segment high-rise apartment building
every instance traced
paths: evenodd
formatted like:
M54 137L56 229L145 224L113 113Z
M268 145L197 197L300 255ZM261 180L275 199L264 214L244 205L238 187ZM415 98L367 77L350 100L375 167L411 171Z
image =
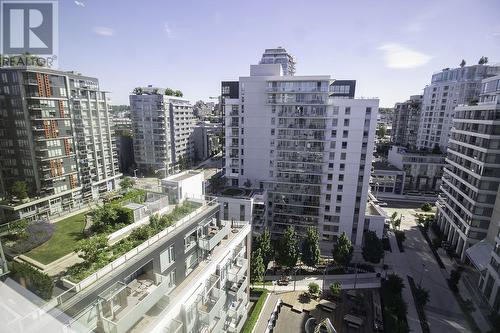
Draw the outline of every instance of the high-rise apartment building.
M239 78L238 89L223 81L222 90L227 89L228 96L224 98L225 122L225 174L230 185L267 189L267 219L274 237L279 237L287 226L293 225L301 235L310 227L316 228L321 236L322 250L329 254L333 243L341 232L345 232L358 246L362 241L363 231L369 228L365 218L375 131L378 105L378 99L354 99L354 81L336 81L327 76L292 76L280 75L282 69L276 64L251 65L250 76Z
M423 95L412 95L410 99L404 102L398 103L395 105L392 123L391 141L396 145L400 146L404 146L408 148L413 148L416 146L422 101Z
M195 122L192 106L188 100L178 97L165 95L165 89L150 87L136 88L135 92L130 96L131 115L133 126L134 159L138 169L144 173L165 172L171 174L189 165L194 160L194 144L193 133Z
M3 196L11 196L12 186L17 180L27 184L29 199L4 201L0 208L0 220L5 221L23 218L33 219L45 217L81 206L90 201L98 198L100 194L116 188L117 179L121 176L119 172L112 126L108 111L108 101L105 93L99 89L98 79L81 75L77 73L30 67L0 69L0 146L0 189Z
M476 102L479 96L481 84L481 80L495 75L500 74L500 66L480 65L474 65L451 69L447 68L439 72L432 75L431 84L425 87L423 97L417 141L417 148L423 148L432 149L438 146L443 152L447 149L449 134L451 128L454 115L454 110L456 106Z
M295 73L295 68L296 62L294 57L290 54L282 47L271 49L266 49L261 58L260 64L280 64L283 72L283 75L287 76L289 75L293 76Z
M452 249L463 259L467 249L472 245L486 238L489 227L497 227L498 221L491 221L500 181L500 106L498 96L500 96L499 75L494 78L483 80L479 102L474 105L463 105L456 107L450 136L445 168L442 180L442 193L438 200L437 222L443 230Z

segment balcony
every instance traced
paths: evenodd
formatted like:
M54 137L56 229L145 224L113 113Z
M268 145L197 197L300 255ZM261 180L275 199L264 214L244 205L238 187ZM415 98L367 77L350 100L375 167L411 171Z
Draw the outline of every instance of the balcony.
M127 285L121 282L118 282L102 293L98 297L98 310L100 313L102 327L104 332L114 332L118 333L127 332L131 328L156 304L167 294L174 288L167 278L159 274L154 273L153 275L143 275L134 280Z
M201 321L209 327L215 323L217 317L220 319L222 310L226 300L226 293L219 289L214 287L209 293L206 297L199 305L199 309L201 316Z
M207 234L201 237L198 241L199 247L206 251L210 251L226 237L227 237L230 231L230 225L229 221L221 221L222 226L208 226Z

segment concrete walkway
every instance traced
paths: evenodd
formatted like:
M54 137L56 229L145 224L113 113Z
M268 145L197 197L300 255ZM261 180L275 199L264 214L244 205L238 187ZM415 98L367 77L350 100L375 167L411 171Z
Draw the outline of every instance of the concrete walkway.
M262 333L266 332L266 330L268 323L270 317L279 299L280 298L278 294L269 293L267 298L265 302L264 306L256 323L252 332L253 333Z
M422 331L414 300L408 283L407 276L409 274L409 270L407 260L405 253L400 252L397 243L394 233L391 231L388 232L392 252L385 252L385 262L393 272L399 275L402 279L405 286L402 291L403 298L407 305L408 310L407 317L408 324L411 332L416 333L421 333Z
M385 262L394 271L403 278L406 287L403 291L403 295L408 304L408 321L413 332L422 332L411 292L407 283L406 275L412 276L418 286L420 282L423 288L429 290L430 300L424 308L431 333L452 332L472 332L453 294L448 287L446 280L448 273L445 269L441 269L437 263L428 245L416 224L414 213L414 209L397 209L383 208L390 216L394 210L405 215L400 228L405 231L406 239L404 243L405 253L399 253L394 234L390 233L391 245L393 252L387 255Z

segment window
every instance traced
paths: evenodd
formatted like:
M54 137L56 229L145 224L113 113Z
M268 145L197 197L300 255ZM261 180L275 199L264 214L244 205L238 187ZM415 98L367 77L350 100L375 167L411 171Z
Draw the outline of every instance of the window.
M343 133L343 138L348 138L348 135L349 131L348 130L344 130Z
M332 174L328 174L328 180L332 180L333 179L333 175Z
M372 114L371 113L372 108L371 107L367 107L366 109L366 113L365 111L366 115Z
M347 142L342 142L342 149L346 149L347 147Z
M244 205L240 205L240 221L244 221L245 219L245 207Z
M344 181L344 174L339 174L338 179L340 181Z
M333 165L334 167L333 163L329 163L328 167L329 169L333 169Z
M336 137L337 133L337 131L336 130L332 130L331 133L331 137L334 138Z
M341 213L341 207L340 206L336 206L335 211L335 213Z
M350 120L348 119L344 119L344 126L349 126L350 122Z
M343 190L343 186L344 185L340 184L337 186L337 191L340 192L344 191Z
M346 107L345 110L345 115L350 115L351 111L351 108L350 107Z
M346 154L347 153L343 152L342 151L340 159L343 160L347 159L346 158Z

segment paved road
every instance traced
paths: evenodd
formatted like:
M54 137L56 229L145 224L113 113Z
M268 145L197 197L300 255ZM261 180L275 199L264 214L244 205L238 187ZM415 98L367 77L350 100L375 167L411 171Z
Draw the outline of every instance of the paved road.
M429 247L418 228L415 221L415 217L409 214L413 210L403 209L384 208L389 216L395 211L402 213L405 217L401 225L401 230L405 231L406 239L405 244L405 253L398 253L398 248L392 245L393 253L387 257L386 261L391 267L403 277L406 283L405 273L411 275L417 284L422 280L422 286L430 292L430 300L428 304L425 308L427 319L432 333L472 332L454 296L447 286L446 280L448 273L445 269L441 269L438 265ZM414 317L409 311L409 321L413 321ZM404 291L408 293L409 291L407 286Z

